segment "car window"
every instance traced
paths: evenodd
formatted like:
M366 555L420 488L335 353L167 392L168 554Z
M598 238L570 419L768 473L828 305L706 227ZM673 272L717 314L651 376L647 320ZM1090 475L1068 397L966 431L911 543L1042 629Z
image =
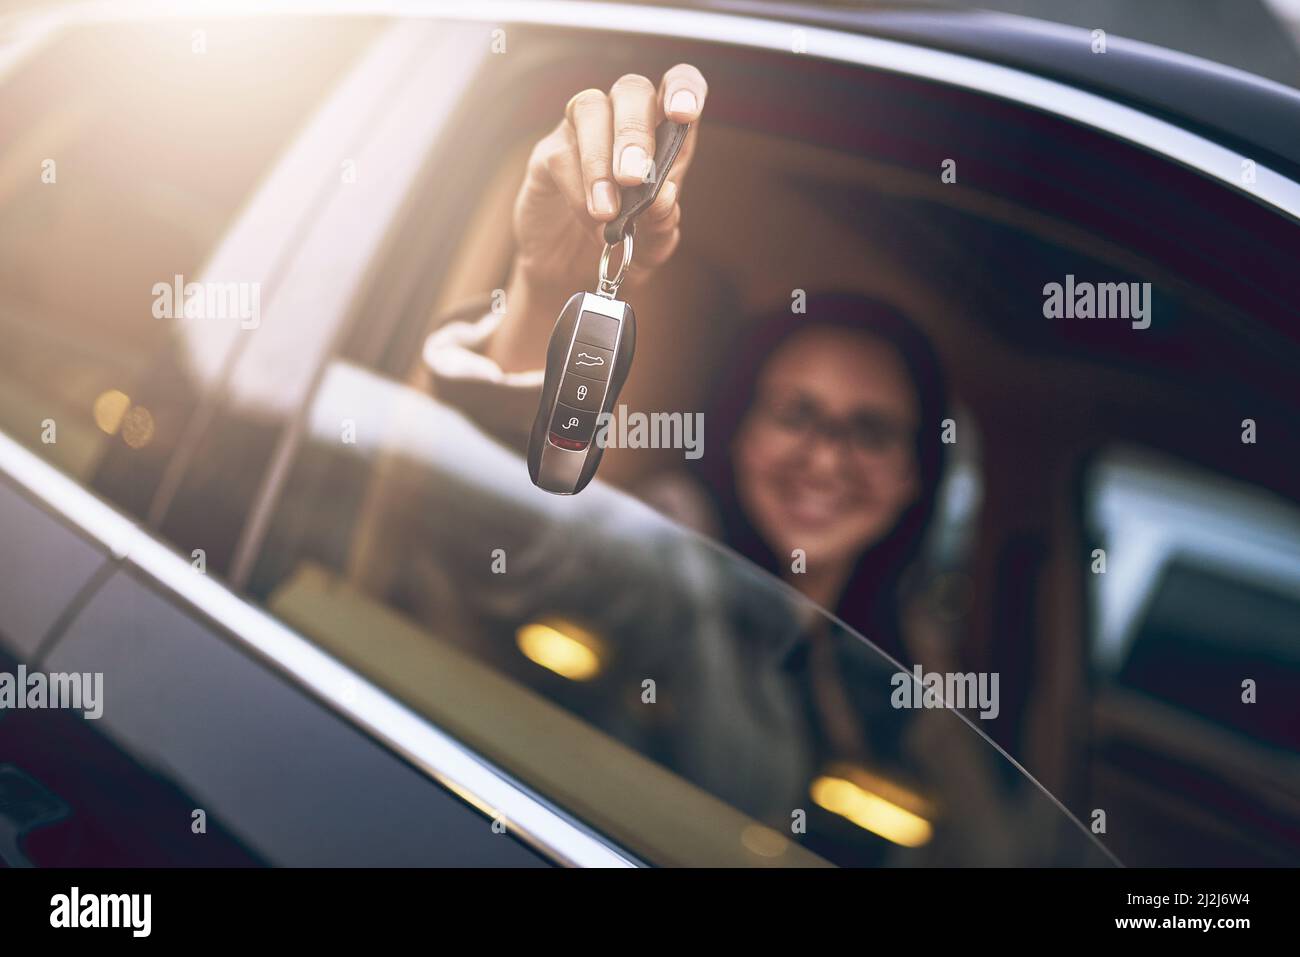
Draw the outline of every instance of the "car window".
M167 461L179 441L200 394L210 387L238 337L211 340L201 363L189 362L178 340L182 327L219 323L252 325L259 299L254 277L229 276L191 296L215 247L265 173L346 66L374 33L368 23L262 19L255 21L113 23L67 28L17 62L0 90L0 111L6 118L0 144L6 159L0 191L0 309L0 428L137 516L144 516Z
M253 598L558 805L652 863L1039 863L1108 861L1092 831L1150 861L1207 853L1217 839L1193 821L1211 802L1193 795L1182 833L1139 797L1143 770L1126 766L1118 790L1094 761L1105 741L1082 734L1101 696L1082 669L1088 650L1078 479L1088 455L1127 436L1294 498L1294 476L1285 470L1293 358L1294 275L1284 263L1295 225L1261 201L1123 140L1056 116L932 84L791 56L623 37L576 62L572 35L526 30L531 58L498 62L474 87L453 136L464 190L427 176L434 202L410 220L355 319L343 356L323 373L248 585ZM971 720L893 697L916 684L877 648L752 564L600 483L564 502L530 487L523 462L413 381L421 344L454 292L486 293L503 283L511 250L501 225L531 141L546 130L544 103L623 72L631 55L646 64L702 61L711 75L709 146L691 169L692 224L666 280L638 292L637 311L661 323L637 341L640 382L662 387L659 409L720 382L748 322L801 288L862 289L902 302L937 342L956 393L951 428L957 444L916 590L942 620L932 645L960 661L945 676L1001 677L1000 703ZM1050 308L1049 289L1074 303L1076 284L1110 288L1116 315ZM983 738L985 731L1060 795L1085 829ZM1237 422L1252 413L1271 438L1242 456ZM627 486L654 473L616 472L612 455L601 476ZM848 712L864 727L852 748L838 740ZM1162 832L1156 856L1128 836ZM689 357L665 330L691 329ZM998 822L1035 821L1020 841Z
M426 394L344 362L330 367L310 410L310 434L294 469L249 590L269 609L536 791L652 863L721 865L1103 863L1108 859L1086 832L957 714L943 709L891 705L899 668L885 656L752 564L667 520L632 498L599 483L571 500L549 496L531 486L521 460ZM817 692L809 671L823 650L837 658L857 704L868 709L867 759L840 761L808 731L819 709L833 705ZM338 431L343 418L353 419L349 440Z
M1093 664L1101 680L1152 698L1271 747L1300 754L1300 736L1290 706L1300 692L1300 647L1295 640L1294 624L1300 611L1300 509L1258 488L1133 449L1121 449L1102 454L1089 476L1086 509L1103 570L1091 576ZM1268 690L1252 707L1241 706L1266 674ZM1166 666L1172 659L1182 663L1176 670Z
M1085 474L1082 500L1090 562L1083 574L1088 602L1093 801L1126 812L1114 818L1110 840L1127 861L1201 865L1286 864L1295 861L1295 846L1271 822L1279 795L1293 794L1300 749L1293 704L1300 689L1300 651L1294 626L1300 607L1300 507L1266 486L1266 475L1244 477L1147 447L1125 444L1100 449Z

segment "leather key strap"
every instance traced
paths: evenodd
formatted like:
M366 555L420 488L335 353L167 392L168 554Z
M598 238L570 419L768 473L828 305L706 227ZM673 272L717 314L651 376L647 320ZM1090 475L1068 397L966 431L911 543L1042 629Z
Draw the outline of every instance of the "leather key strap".
M621 241L625 231L629 230L636 217L646 210L654 201L664 183L690 128L690 124L680 124L666 118L655 130L655 153L651 179L643 183L623 188L621 192L621 205L619 215L604 226L604 241L612 247Z

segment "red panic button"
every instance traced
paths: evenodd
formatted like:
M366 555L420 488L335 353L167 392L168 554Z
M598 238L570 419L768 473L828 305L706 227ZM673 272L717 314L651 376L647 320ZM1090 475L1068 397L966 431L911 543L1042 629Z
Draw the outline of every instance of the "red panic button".
M574 451L581 451L586 448L588 442L585 440L569 439L552 432L549 435L549 439L552 444L562 449Z

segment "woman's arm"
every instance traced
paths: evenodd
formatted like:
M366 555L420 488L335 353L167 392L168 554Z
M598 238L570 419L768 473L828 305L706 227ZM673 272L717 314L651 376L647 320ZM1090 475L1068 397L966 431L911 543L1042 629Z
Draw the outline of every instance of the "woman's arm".
M603 243L602 228L619 213L621 188L645 181L655 152L654 130L665 117L681 123L698 124L708 87L699 70L685 63L667 70L657 88L647 77L626 73L607 91L586 89L571 97L558 124L533 148L514 208L513 221L517 251L506 290L503 317L484 353L506 373L539 369L558 310L573 293L592 288ZM637 218L635 260L627 282L634 287L670 258L680 240L679 190L694 153L697 131L693 126L654 204Z

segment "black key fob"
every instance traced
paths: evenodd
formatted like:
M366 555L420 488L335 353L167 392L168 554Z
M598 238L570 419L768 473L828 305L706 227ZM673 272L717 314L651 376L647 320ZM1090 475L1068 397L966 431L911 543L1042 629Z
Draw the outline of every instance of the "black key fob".
M549 492L566 495L578 493L590 482L600 462L609 419L632 362L636 336L634 312L625 301L583 291L572 296L557 319L548 348L542 397L530 436L528 466L533 483Z
M691 127L665 119L656 130L656 154L645 181L622 190L620 214L604 227L605 246L600 259L597 293L576 293L568 302L557 320L548 348L543 394L530 436L528 463L533 484L555 494L577 494L589 483L599 465L611 412L631 366L635 344L635 318L631 306L617 297L632 258L636 217L650 207L659 193ZM608 276L611 249L623 246L617 274Z

